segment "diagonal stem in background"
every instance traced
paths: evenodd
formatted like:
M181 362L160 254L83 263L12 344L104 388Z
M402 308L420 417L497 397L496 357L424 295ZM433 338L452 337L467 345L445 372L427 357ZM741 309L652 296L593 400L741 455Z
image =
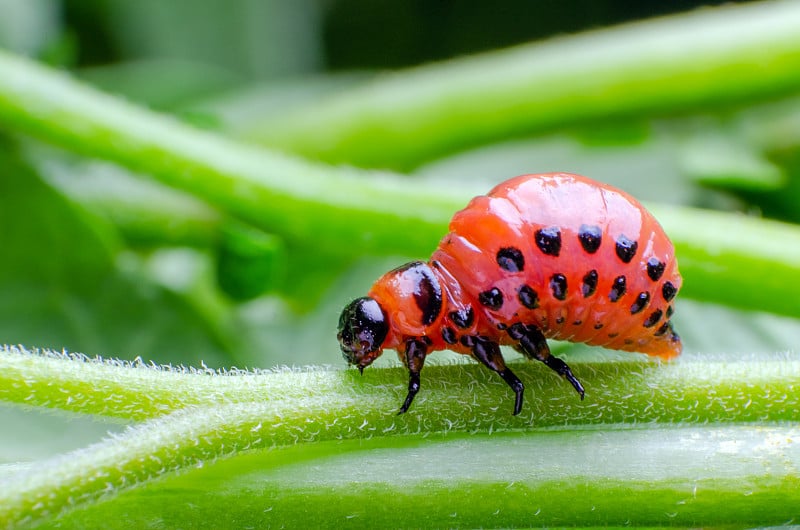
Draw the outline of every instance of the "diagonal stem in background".
M312 246L316 251L351 256L367 253L427 256L444 233L451 214L465 204L471 192L410 184L399 176L325 166L254 148L180 123L175 120L123 102L37 64L0 52L0 120L13 128L80 153L103 158L147 174L205 200L222 211L245 220L302 248ZM678 248L687 296L744 307L754 307L794 316L800 312L800 283L779 281L800 274L800 229L781 223L760 221L736 215L679 208L660 208L656 212Z

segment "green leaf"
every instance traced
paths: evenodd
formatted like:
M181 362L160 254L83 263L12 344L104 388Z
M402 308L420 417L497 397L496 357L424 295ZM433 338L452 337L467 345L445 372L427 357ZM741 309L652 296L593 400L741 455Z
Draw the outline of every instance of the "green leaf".
M114 253L119 250L119 243L112 228L99 222L46 185L38 177L19 157L8 141L0 140L0 228L0 248L4 249L6 259L0 260L0 281L42 282L52 287L70 284L85 289L95 282L97 277L108 274L112 268Z
M761 192L778 190L786 185L787 179L785 172L745 144L734 139L707 136L693 139L686 148L683 161L684 169L698 183L705 186L736 190Z
M162 362L197 363L205 361L214 367L230 363L227 353L241 348L241 342L225 324L230 315L205 313L192 306L182 294L167 291L152 281L135 259L119 260L132 266L117 268L121 244L113 227L101 218L90 214L48 185L18 156L13 147L0 144L0 232L0 245L5 255L0 261L0 340L13 343L34 342L55 348L63 348L134 357L163 347Z

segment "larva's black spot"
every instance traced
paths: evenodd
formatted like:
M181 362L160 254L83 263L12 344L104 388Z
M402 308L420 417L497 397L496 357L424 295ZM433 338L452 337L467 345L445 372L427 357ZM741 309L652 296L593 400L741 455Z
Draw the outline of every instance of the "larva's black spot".
M499 323L496 325L497 329L502 331L506 330L508 326L504 323Z
M669 322L664 322L658 329L654 334L656 336L662 336L666 334L670 329L670 325Z
M499 250L496 256L496 260L500 268L509 272L519 272L524 270L524 257L522 253L519 249L512 247L506 247Z
M438 281L435 285L426 279L418 285L418 289L414 293L415 300L422 313L422 322L426 325L430 325L436 320L440 313L442 305L441 291L439 290Z
M555 321L557 324L561 324L565 321L565 317L563 316L558 316Z
M580 319L573 321L573 325L578 326L582 325L582 320L578 320Z
M521 304L525 307L529 309L535 309L539 307L539 298L538 294L534 289L527 285L522 285L518 290L518 298Z
M456 333L454 329L448 326L442 328L441 334L444 341L449 344L456 344L457 340Z
M441 288L437 280L430 267L425 263L419 262L412 262L397 268L396 272L407 274L413 282L414 288L413 294L416 304L422 313L422 324L427 325L432 324L440 314L442 306L442 295Z
M638 248L638 242L629 239L624 235L620 235L616 242L616 253L620 260L625 263L629 263L635 255Z
M624 339L624 344L627 345L631 345L635 342L631 339Z
M614 281L611 289L608 296L611 302L617 302L626 292L627 287L626 283L626 279L624 275L619 275Z
M656 257L650 257L647 262L647 273L652 281L657 281L660 279L664 272L666 264L662 262Z
M619 333L617 332L613 332L606 335L610 338L615 338L619 336Z
M494 287L486 291L479 293L478 297L479 301L482 305L491 309L498 309L502 307L503 303L503 296L501 291L498 288Z
M644 310L649 302L650 298L650 294L647 292L642 292L637 295L635 302L631 305L630 310L631 314L636 314Z
M669 318L673 315L674 311L674 307L672 306L668 306L666 310L666 314L667 318Z
M550 288L552 292L554 298L562 301L566 299L567 295L567 279L563 274L557 273L552 276L550 280Z
M474 313L472 307L468 306L457 311L453 311L448 314L449 318L454 324L460 328L465 329L471 327L474 321Z
M461 337L460 341L463 346L471 348L473 345L474 347L476 337L468 335L465 335Z
M677 292L677 288L669 280L663 284L662 289L662 294L664 299L668 302L672 300L675 296Z
M511 325L508 329L508 334L512 339L517 341L521 339L525 335L527 331L527 327L523 324L518 322Z
M604 326L604 324L600 322L596 322L594 326L594 329L598 330L603 328Z
M663 314L661 310L657 309L658 310L653 311L644 322L643 325L646 329L654 326L661 320Z
M585 274L582 280L582 286L581 288L583 297L586 298L594 294L595 293L598 281L598 274L596 270L591 270Z
M600 247L602 240L602 231L599 226L582 224L578 233L578 237L584 250L588 253L591 254L595 253Z
M537 246L545 255L558 256L561 248L561 234L558 227L549 227L547 228L540 229L535 232L535 241Z

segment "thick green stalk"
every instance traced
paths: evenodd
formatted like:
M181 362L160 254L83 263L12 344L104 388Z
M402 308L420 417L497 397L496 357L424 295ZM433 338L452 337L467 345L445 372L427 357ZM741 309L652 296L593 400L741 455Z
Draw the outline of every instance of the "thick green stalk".
M575 372L584 382L591 397L584 402L578 400L569 386L538 364L522 363L515 367L527 385L529 400L521 417L511 417L511 390L485 369L473 364L425 367L424 391L413 406L424 415L432 431L465 428L511 428L573 424L615 423L630 421L717 421L792 420L800 400L791 387L800 383L800 361L794 355L760 361L684 358L677 362L663 364L652 362L605 362L576 364ZM6 347L0 351L0 399L16 403L112 417L141 420L166 414L186 407L265 402L284 407L287 414L330 398L329 414L337 414L335 403L352 401L370 423L379 427L404 432L414 428L415 415L395 417L394 413L405 394L406 375L403 369L368 369L362 378L356 370L334 371L320 369L249 372L231 372L224 374L116 361L91 360L81 356ZM774 400L775 393L785 394L779 403ZM683 401L687 406L675 407Z
M256 134L269 144L319 159L367 166L405 169L456 150L580 122L607 121L641 114L662 115L796 93L800 85L800 39L796 38L800 21L800 3L789 1L777 1L699 11L572 36L427 66L383 76L361 87L304 107L282 119L272 120Z
M6 526L53 515L99 497L102 493L121 490L173 470L184 469L243 450L315 442L415 434L488 432L549 427L659 423L710 423L775 422L796 420L800 398L794 390L800 383L800 360L793 356L757 360L710 360L686 359L665 365L642 362L573 364L573 370L587 388L587 399L581 403L570 387L538 363L513 365L528 387L527 401L522 415L511 416L512 399L510 391L497 377L477 365L433 366L426 368L422 391L410 412L398 417L395 412L405 392L405 377L400 369L369 369L362 378L356 371L285 371L268 373L219 375L169 371L112 362L92 362L60 355L39 355L8 348L0 352L1 398L16 403L129 418L154 417L119 436L8 476L0 488L0 521Z
M239 527L390 528L415 527L526 528L537 526L604 527L729 527L781 525L800 516L800 482L795 471L800 463L800 429L793 425L709 425L567 428L512 432L391 437L301 445L247 453L120 493L110 501L80 509L56 520L60 528L92 528L169 527L221 528L235 522Z

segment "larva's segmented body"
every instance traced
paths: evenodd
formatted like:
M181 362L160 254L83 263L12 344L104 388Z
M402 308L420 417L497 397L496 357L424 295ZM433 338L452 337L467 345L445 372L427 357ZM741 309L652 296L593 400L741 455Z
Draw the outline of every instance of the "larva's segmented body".
M559 173L520 176L500 184L485 196L477 197L450 222L450 229L428 262L412 262L387 273L374 284L367 297L352 302L341 315L339 338L346 359L364 369L386 348L397 349L410 371L409 394L400 412L406 411L419 387L419 373L428 352L446 349L468 354L498 373L517 392L515 414L521 410L523 385L505 365L498 344L511 344L530 358L539 359L568 379L583 397L583 389L566 364L549 354L546 337L645 353L667 359L679 355L682 343L669 322L673 309L672 302L682 283L672 245L656 220L637 200L619 190L578 175Z

